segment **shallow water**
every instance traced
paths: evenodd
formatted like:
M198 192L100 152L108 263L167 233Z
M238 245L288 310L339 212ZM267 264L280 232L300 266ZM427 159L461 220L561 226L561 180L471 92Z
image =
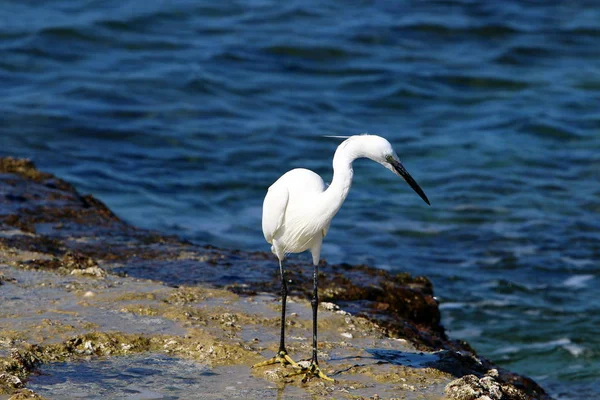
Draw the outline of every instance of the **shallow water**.
M188 398L192 393L201 394L203 399L248 398L275 399L285 393L286 398L301 399L304 393L301 389L293 387L279 388L274 384L266 389L263 379L253 377L246 373L248 367L221 367L211 368L186 360L153 354L134 357L119 357L74 363L61 363L49 364L40 375L31 377L29 387L41 395L54 399L118 399L139 400ZM237 379L227 379L234 375Z
M599 281L600 269L600 52L600 11L594 1L558 4L519 1L495 2L340 2L261 1L200 3L188 0L155 3L90 1L58 1L41 5L35 2L9 1L0 4L0 153L34 158L38 165L74 183L80 191L94 193L130 223L177 234L197 242L251 250L268 250L260 231L261 204L266 188L282 173L294 167L308 167L331 180L331 157L339 141L321 136L370 132L386 136L433 203L428 208L404 183L372 162L355 162L355 181L350 196L334 221L322 253L331 262L365 263L430 276L441 302L444 322L452 337L468 340L480 353L510 369L532 376L559 399L600 397Z

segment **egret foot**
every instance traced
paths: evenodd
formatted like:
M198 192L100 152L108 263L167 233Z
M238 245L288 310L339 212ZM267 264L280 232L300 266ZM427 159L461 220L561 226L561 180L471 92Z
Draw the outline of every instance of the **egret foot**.
M332 378L328 377L326 374L321 371L317 363L311 362L308 368L302 368L298 371L290 374L287 376L292 376L296 375L303 374L302 382L305 383L313 377L317 377L324 380L334 382L336 381Z
M287 351L283 350L277 353L274 357L265 361L255 364L254 364L252 368L257 368L275 364L279 363L283 366L290 365L295 368L301 368L287 353Z

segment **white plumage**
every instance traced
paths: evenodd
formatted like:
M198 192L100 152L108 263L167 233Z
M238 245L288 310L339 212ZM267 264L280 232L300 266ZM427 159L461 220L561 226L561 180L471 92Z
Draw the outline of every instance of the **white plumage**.
M356 135L347 139L338 147L333 160L334 175L331 186L327 187L319 175L309 170L300 168L287 172L271 185L263 202L262 228L266 241L272 245L272 252L282 261L287 254L311 250L314 263L318 263L322 241L327 233L332 219L338 211L346 198L350 188L353 174L352 163L355 159L363 157L372 159L399 175L401 174L392 164L401 165L396 154L387 140L376 135Z
M264 201L263 208L263 231L266 241L272 244L272 251L282 260L287 254L302 252L319 246L329 227L331 219L327 220L319 213L319 207L315 207L320 197L327 187L320 176L310 170L298 168L287 172L270 187Z
M429 204L429 201L419 186L403 167L389 142L382 137L364 134L350 137L338 146L333 159L334 174L331 184L328 188L319 175L309 170L300 168L287 172L269 187L263 203L262 228L266 241L272 245L272 252L279 258L282 283L282 311L280 347L277 356L256 366L266 365L276 362L298 366L287 354L284 343L285 313L285 304L287 293L287 285L282 263L287 254L310 250L315 268L314 274L313 309L313 355L310 368L305 369L306 374L304 379L314 375L328 379L318 368L316 345L316 321L318 296L317 289L318 266L322 242L327 233L332 220L339 210L346 198L352 183L353 172L351 163L358 158L368 158L379 163L401 177Z

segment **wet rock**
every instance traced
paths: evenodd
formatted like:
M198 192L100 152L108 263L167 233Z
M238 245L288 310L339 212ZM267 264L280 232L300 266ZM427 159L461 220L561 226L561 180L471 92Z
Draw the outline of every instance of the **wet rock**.
M39 364L40 360L35 354L35 353L25 348L20 351L16 349L12 350L9 357L4 358L0 358L0 394L10 394L15 392L15 389L22 388L29 375L36 367ZM32 350L38 349L36 346L27 346Z
M39 171L31 160L22 158L4 157L0 159L0 173L11 173L19 175L35 182L42 182L54 178L53 175Z
M136 352L147 351L151 349L151 343L150 339L141 335L130 335L118 333L95 332L75 337L65 343L47 346L40 350L40 357L43 358L57 360L62 358L66 359L78 355L94 355L99 356L124 355Z
M320 302L319 306L326 310L331 311L336 311L340 309L341 308L337 305L333 303L329 302Z
M18 377L7 373L2 373L4 374L0 374L0 393L6 392L1 389L2 388L20 388L24 386L24 384L22 380Z
M98 264L95 260L91 258L78 253L74 253L68 250L64 255L62 259L62 264L65 268L75 270L81 270L93 268L98 268Z
M489 398L485 392L483 386L479 383L479 379L474 375L467 375L452 382L446 386L445 393L451 398L458 400L485 400L483 397ZM494 400L498 400L497 396Z
M1 285L5 282L9 282L13 283L17 281L14 278L5 276L4 274L0 272L0 285Z
M188 359L211 366L232 364L249 366L276 351L279 320L276 299L280 289L279 272L275 258L269 253L219 249L212 246L197 246L174 237L135 228L122 221L101 202L91 196L82 196L68 183L36 169L31 161L0 157L0 265L11 266L10 274L18 279L0 278L3 289L20 285L17 270L47 281L28 286L23 302L54 286L61 288L61 296L50 296L50 304L39 305L40 321L27 325L35 316L21 319L21 330L10 331L0 327L0 352L4 344L21 344L15 357L0 357L0 372L5 378L3 387L11 393L21 389L10 384L12 375L25 384L33 369L42 363L151 352L158 352ZM548 398L543 390L530 379L494 367L490 362L478 356L466 342L449 340L440 321L440 312L428 278L386 272L366 266L334 265L322 262L320 266L321 338L319 353L325 369L329 363L343 379L358 379L334 386L315 381L302 386L299 379L286 377L280 366L251 372L266 379L298 385L316 398L329 398L333 392L343 398L370 398L375 392L389 399L394 392L409 393L429 390L452 398L495 399ZM312 295L312 267L308 262L287 263L290 295L288 350L293 354L310 354L310 299ZM84 309L122 318L109 329L101 318L85 322ZM139 291L119 292L117 288L151 280L163 286L156 292L144 292L148 287L140 284ZM147 334L159 323L171 323L186 334ZM61 310L56 299L74 295L74 304ZM134 332L114 332L114 326L135 326ZM40 345L29 345L23 337L36 339L29 341ZM51 275L62 277L63 281L47 278Z
M496 370L492 370L490 374L479 378L474 375L467 375L453 381L446 386L445 392L448 397L458 400L523 400L530 399L531 397L511 386L501 382L497 381L498 373Z
M285 381L286 377L285 373L279 369L267 369L262 372L264 373L263 374L264 378L270 381L275 382L281 382Z
M22 389L15 391L13 394L8 400L24 400L28 399L35 400L45 400L45 398L36 393L29 389Z
M99 267L98 263L90 257L87 257L79 253L75 253L68 251L60 258L56 257L36 259L32 259L21 263L22 267L27 268L47 270L55 271L62 274L81 275L91 276L101 278L106 276L106 271Z
M201 290L197 288L187 287L179 287L177 291L171 294L165 301L165 302L176 305L183 305L199 301L206 297L205 291Z
M37 349L37 346L28 346L27 350L20 352L15 349L11 352L10 357L13 362L13 368L16 368L21 371L25 371L29 372L33 370L40 361L38 357L34 354Z
M102 278L106 276L106 272L102 269L96 266L97 267L90 267L83 269L75 269L71 270L71 275L84 275L91 276L99 278Z

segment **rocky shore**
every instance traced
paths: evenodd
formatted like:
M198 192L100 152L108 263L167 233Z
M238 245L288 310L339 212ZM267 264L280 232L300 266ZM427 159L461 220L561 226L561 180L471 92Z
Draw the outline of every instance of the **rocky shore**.
M254 369L250 367L277 351L279 317L277 260L269 253L244 252L197 245L126 224L94 196L81 196L70 184L50 174L41 172L29 160L4 158L0 162L0 399L67 398L76 391L84 398L125 398L124 392L136 398L232 398L443 399L548 399L546 392L530 379L507 371L478 356L466 342L449 340L440 321L440 313L429 279L402 274L394 275L371 267L321 264L319 325L321 368L337 382L331 383L315 379L305 383L288 368L277 366ZM309 301L312 267L302 264L288 264L291 294L288 324L288 351L295 360L310 357L311 314Z

